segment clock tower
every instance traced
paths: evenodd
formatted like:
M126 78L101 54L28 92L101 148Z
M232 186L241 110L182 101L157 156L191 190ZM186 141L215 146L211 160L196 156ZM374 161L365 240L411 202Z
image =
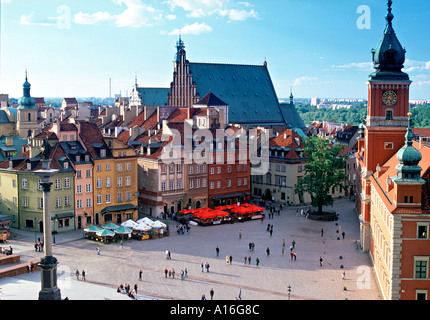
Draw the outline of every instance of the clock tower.
M364 158L367 171L374 172L379 164L381 165L394 155L399 149L403 147L405 134L408 127L409 99L409 90L411 83L408 75L402 71L404 66L406 50L402 46L399 41L393 28L392 22L394 17L392 13L392 1L389 0L386 18L387 23L384 31L383 36L376 49L372 49L373 60L375 71L371 74L368 83L368 111L365 126L365 156Z

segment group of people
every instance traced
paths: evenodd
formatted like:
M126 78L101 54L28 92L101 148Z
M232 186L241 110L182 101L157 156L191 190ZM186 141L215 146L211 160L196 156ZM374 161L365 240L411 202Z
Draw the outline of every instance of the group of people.
M178 224L176 230L177 230L177 234L180 235L185 233L186 231L188 235L189 233L190 235L190 228L188 224Z
M85 270L82 270L81 274L77 268L75 272L75 274L78 281L79 279L79 277L82 276L82 280L85 281L86 281L86 274Z
M13 253L13 250L11 246L9 246L9 249L7 249L4 247L0 247L1 251L1 254L10 255L14 254Z
M130 284L126 284L125 287L122 283L117 289L118 294L119 293L123 293L130 297L130 298L135 299L136 299L136 296L138 288L137 283L134 284L134 289L131 289L131 288Z
M170 270L166 267L164 270L165 278L169 277L174 279L175 277L176 272L175 272L174 268L171 268ZM183 271L181 268L180 273L181 280L185 280L183 279L188 278L188 270L186 267Z
M44 242L40 240L37 242L35 242L34 249L35 247L35 252L42 252L43 250Z

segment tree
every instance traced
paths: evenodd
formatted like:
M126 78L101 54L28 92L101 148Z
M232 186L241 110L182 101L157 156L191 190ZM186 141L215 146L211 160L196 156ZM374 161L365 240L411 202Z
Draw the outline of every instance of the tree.
M346 146L338 143L332 144L329 139L312 136L303 140L304 148L304 156L308 158L309 162L304 167L304 174L303 178L299 180L295 190L297 194L309 193L311 197L313 206L318 208L318 213L322 215L322 209L324 205L333 205L333 199L330 192L333 187L337 187L342 188L346 179L345 168L345 162L346 156L340 155L341 150Z

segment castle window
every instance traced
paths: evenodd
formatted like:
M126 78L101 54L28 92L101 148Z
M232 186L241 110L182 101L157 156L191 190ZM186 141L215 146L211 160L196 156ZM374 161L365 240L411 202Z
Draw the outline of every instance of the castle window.
M417 238L420 239L426 239L428 238L428 234L429 224L427 223L421 224L423 223L418 223L417 228Z
M385 142L384 147L386 149L392 149L394 148L393 143L394 142Z
M28 121L31 122L31 113L28 113Z
M386 120L393 120L393 110L389 109L391 110L386 110Z

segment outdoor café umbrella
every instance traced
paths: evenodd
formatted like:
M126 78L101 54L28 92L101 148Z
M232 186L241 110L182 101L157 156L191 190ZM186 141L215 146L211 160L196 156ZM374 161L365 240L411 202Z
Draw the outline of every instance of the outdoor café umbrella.
M103 229L97 226L93 225L92 226L85 228L84 229L85 232L96 232L100 230L101 230Z
M124 234L128 234L132 233L132 230L130 228L123 226L121 226L121 227L117 229L114 231L115 233L123 235Z
M101 227L104 229L114 230L119 228L119 226L113 223L109 223L104 225Z
M97 230L96 235L102 237L110 236L114 236L115 234L115 232L111 230L107 229L102 229L98 231Z
M163 223L159 221L155 221L152 226L153 228L157 228L157 229L161 228L165 228L167 227L166 224Z
M151 227L143 223L140 223L139 225L133 228L134 230L139 231L148 231L152 229Z
M139 225L138 224L138 223L135 222L130 219L126 221L121 224L121 226L129 228L133 228Z
M150 219L146 217L143 218L137 221L138 224L143 223L147 225L152 226L154 223L155 222Z

